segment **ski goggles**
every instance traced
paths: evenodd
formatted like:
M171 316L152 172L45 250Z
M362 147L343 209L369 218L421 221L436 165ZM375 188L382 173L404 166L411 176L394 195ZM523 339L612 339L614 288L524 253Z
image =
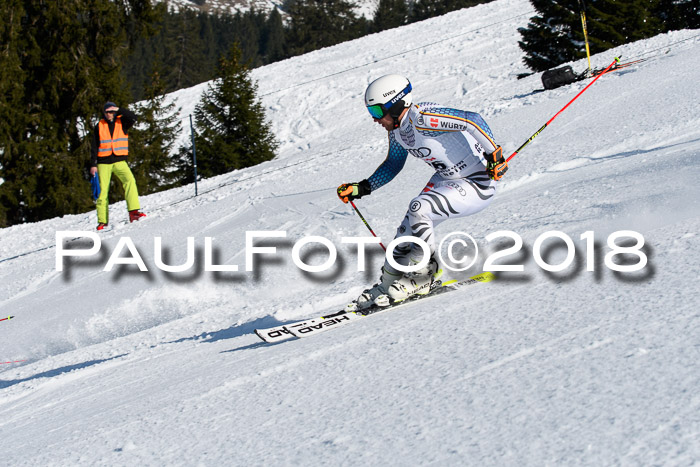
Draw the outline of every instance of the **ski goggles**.
M384 117L388 112L391 107L396 103L405 97L412 89L410 82L404 89L385 104L378 104L367 106L367 108L372 118L376 119L380 119Z

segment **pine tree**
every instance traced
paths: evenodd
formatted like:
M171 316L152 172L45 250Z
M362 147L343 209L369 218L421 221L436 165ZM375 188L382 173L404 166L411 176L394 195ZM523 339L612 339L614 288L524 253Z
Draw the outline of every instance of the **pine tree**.
M146 37L138 32L142 28L137 21L129 21L127 28L127 34L130 39L130 53L124 58L122 72L129 85L132 101L139 101L144 99L144 88L148 86L153 63L156 57L163 57L163 48L158 46L158 41L153 39L162 34L167 10L162 6L154 11L152 22L148 25L149 33Z
M410 16L412 22L424 20L433 17L443 15L452 11L473 6L482 3L486 3L492 0L417 0L414 4Z
M209 80L214 74L216 69L216 59L221 54L218 48L216 35L213 24L217 17L206 13L199 13L197 17L200 41L202 49L197 52L197 67L206 72L201 74L200 77L203 81ZM191 83L191 85L200 83Z
M176 14L167 15L167 25L163 39L165 50L163 55L165 62L170 64L169 72L166 76L167 82L171 84L170 89L179 89L203 82L210 78L210 70L206 65L206 61L202 56L201 52L204 48L204 42L200 34L200 23L195 12L186 10Z
M237 31L237 42L241 50L242 60L248 67L253 68L262 65L262 61L260 53L262 38L262 29L264 26L264 16L262 16L253 9L243 14L238 13L240 25Z
M586 2L586 15L591 18L588 22L588 30L592 51L601 51L627 43L654 36L666 30L662 21L654 12L658 8L659 0L596 0Z
M524 59L525 64L534 71L543 71L568 61L585 56L585 50L580 45L583 41L582 34L580 43L574 42L575 32L581 29L580 19L577 0L530 0L538 15L531 18L527 28L518 29L523 39L518 44L527 54Z
M8 0L0 5L0 14L4 20L0 24L0 85L0 141L0 228L11 224L10 219L17 217L17 211L20 200L17 191L16 179L18 175L16 166L19 161L18 155L20 141L15 140L17 135L21 135L22 129L26 125L25 120L26 115L23 111L24 91L24 82L28 78L22 67L20 53L20 48L14 45L21 39L22 27L21 22L25 15L21 0Z
M196 143L198 174L203 177L209 177L260 163L274 158L277 145L265 119L263 108L256 96L257 86L250 78L250 72L246 66L241 63L241 51L238 45L234 44L228 58L224 57L219 62L218 79L209 85L195 109ZM184 169L192 168L189 154L181 163ZM180 152L181 157L185 156L187 149L183 147ZM185 180L189 180L191 170L187 170Z
M691 29L696 29L700 28L700 4L695 0L661 0L657 9L654 13L664 22L668 30Z
M265 63L272 63L283 59L287 57L285 45L285 32L282 17L277 8L274 8L270 14L265 25L262 50Z
M373 32L377 32L398 27L407 24L409 16L409 10L405 0L380 0L376 11L373 17L371 29Z
M143 194L151 193L172 187L177 177L171 153L182 128L179 116L180 108L176 108L175 102L165 104L165 84L162 78L162 64L155 62L151 76L151 81L145 90L146 101L133 110L139 117L137 125L130 131L130 153L131 169L137 181L139 192Z
M290 17L286 34L291 55L297 55L333 45L359 37L364 33L363 24L358 19L354 12L354 6L346 0L295 0L289 7L288 12Z

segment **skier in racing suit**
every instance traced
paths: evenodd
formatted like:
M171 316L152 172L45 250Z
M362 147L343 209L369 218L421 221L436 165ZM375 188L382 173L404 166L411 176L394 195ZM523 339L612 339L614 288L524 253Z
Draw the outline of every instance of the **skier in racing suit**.
M494 198L497 182L492 177L492 167L486 161L495 154L503 164L501 149L495 144L491 130L479 114L440 106L433 103L420 103L412 105L410 81L400 75L386 75L372 82L365 93L365 102L374 120L388 131L389 145L387 158L369 178L357 183L347 183L338 187L338 194L343 203L370 194L392 180L402 169L409 153L433 167L435 172L421 193L410 201L408 211L398 229L396 237L413 236L422 239L430 246L431 256L427 266L410 273L402 273L385 261L379 282L347 306L350 310L367 308L373 304L383 306L403 300L415 294L428 294L431 283L443 273L434 257L436 246L434 228L445 220L474 214L486 208ZM394 258L399 265L416 266L423 258L423 248L410 242L398 244L394 251Z

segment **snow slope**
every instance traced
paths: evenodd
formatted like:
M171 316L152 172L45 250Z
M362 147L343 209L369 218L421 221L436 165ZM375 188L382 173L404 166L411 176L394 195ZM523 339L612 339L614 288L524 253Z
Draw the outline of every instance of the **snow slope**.
M197 198L191 186L141 198L147 219L129 226L123 201L110 207L113 230L102 235L99 255L65 259L63 272L56 269L56 231L94 231L95 213L70 216L0 230L0 316L16 316L0 323L0 364L0 375L0 438L4 443L2 465L691 465L700 459L700 333L698 309L700 102L700 32L682 31L631 44L593 58L595 66L605 66L619 55L649 60L601 78L514 159L496 201L481 214L440 225L438 234L466 231L476 238L483 254L469 273L476 274L489 253L509 246L505 238L488 244L485 236L505 229L523 238L523 250L498 262L524 264L524 272L499 273L499 280L366 319L312 338L266 346L252 333L253 329L310 317L341 307L376 278L382 255L373 249L365 273L357 273L357 253L340 238L368 235L361 221L334 195L337 184L366 178L385 157L386 137L363 110L363 89L373 78L393 71L410 77L416 98L481 112L509 155L586 85L584 81L541 94L539 76L515 80L524 70L516 40L533 11L526 0L500 0L253 70L270 123L281 143L278 159L201 182ZM377 233L389 241L409 202L432 174L420 161L412 160L393 182L357 203ZM648 264L636 273L616 273L604 264L609 234L631 230L643 235ZM303 273L292 262L293 244L310 234L325 237L338 247L337 265L323 273ZM538 236L557 229L576 242L575 262L562 272L545 272L533 259ZM278 253L259 255L253 271L246 271L246 231L286 231L286 237L266 240ZM194 237L194 265L185 272L164 272L155 265L154 238L161 237L165 264L186 264L188 237ZM113 253L133 257L122 245L131 239L149 271L127 264L103 271ZM208 272L204 255L206 237L212 238L215 264L238 265L239 272ZM172 94L187 116L204 85ZM550 242L541 250L551 265L564 260L563 242ZM588 248L580 235L594 231L593 271L587 271ZM309 264L321 264L328 256L323 249L303 251ZM69 246L89 249L90 240L77 240Z

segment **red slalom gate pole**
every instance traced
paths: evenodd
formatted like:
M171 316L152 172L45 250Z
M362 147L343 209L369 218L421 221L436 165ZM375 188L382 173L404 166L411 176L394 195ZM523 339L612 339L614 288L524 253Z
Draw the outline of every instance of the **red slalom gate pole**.
M598 75L583 89L570 101L536 132L522 145L510 156L506 160L507 163L526 146L537 136L555 119L584 92L598 79L610 70L615 64L619 62L620 58L616 57L614 61L602 72Z
M377 236L373 231L371 227L366 220L352 200L350 203L356 212L370 232L374 237L378 237ZM379 245L386 251L386 247L380 242L379 241Z

